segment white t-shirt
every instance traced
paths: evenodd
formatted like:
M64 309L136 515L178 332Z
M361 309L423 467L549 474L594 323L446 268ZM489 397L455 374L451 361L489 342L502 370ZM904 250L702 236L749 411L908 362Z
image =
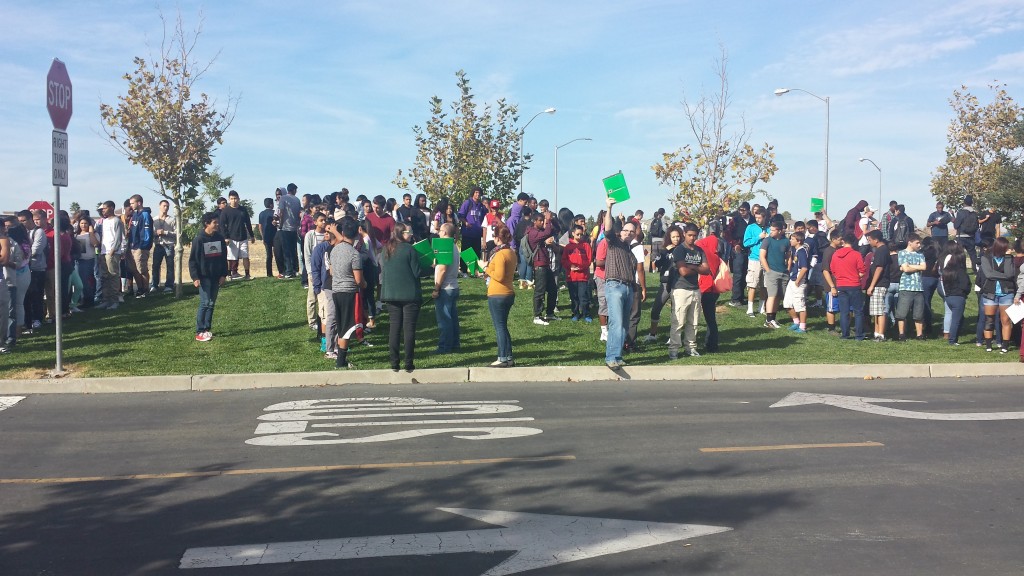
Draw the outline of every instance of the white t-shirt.
M639 264L644 264L645 260L645 250L643 244L637 243L631 247L631 251L634 256ZM635 282L640 283L639 272L635 272Z

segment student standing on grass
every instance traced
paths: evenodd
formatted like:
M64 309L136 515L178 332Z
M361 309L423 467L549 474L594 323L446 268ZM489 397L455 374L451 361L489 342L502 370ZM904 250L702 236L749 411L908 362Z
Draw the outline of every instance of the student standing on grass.
M305 261L304 266L308 274L311 269L311 257L313 249L323 241L326 230L327 217L322 213L316 213L312 218L313 226L307 231L302 239L302 254ZM317 302L317 297L311 284L307 281L306 315L307 323L311 330L317 330L318 325L323 319L318 313L319 306ZM248 272L245 277L248 278Z
M590 314L589 282L590 278L590 267L593 260L590 243L586 238L584 226L575 225L572 229L569 241L562 251L562 267L566 271L568 291L570 296L572 317L573 321L583 320L588 323L592 322Z
M940 275L940 288L945 297L948 326L948 344L958 346L958 335L963 318L966 300L971 291L971 282L967 274L966 263L966 252L960 243L950 240L947 244L947 252L939 265Z
M789 329L800 334L806 333L806 320L807 316L806 299L807 280L810 267L809 247L804 243L806 233L798 231L790 235L789 239L791 256L789 262L789 280L785 292L783 303L783 307L788 310L792 323Z
M680 347L685 347L685 353L692 357L700 357L696 347L696 332L700 312L701 296L699 285L699 274L709 272L707 257L702 249L695 245L699 231L696 225L689 223L683 228L683 242L673 249L673 260L676 268L671 287L672 314L669 335L669 360L678 359Z
M906 329L906 318L912 313L918 340L924 340L924 315L925 301L922 274L926 269L926 258L920 251L921 239L916 233L911 233L907 238L907 247L898 253L898 265L902 273L899 283L899 297L897 303L895 315L898 322L898 339L904 342L907 338Z
M638 262L629 248L636 231L632 223L623 224L619 219L613 217L612 208L616 202L610 197L606 199L607 209L604 220L606 252L603 259L598 255L598 265L604 267L605 271L604 289L608 312L608 331L605 355L606 365L612 369L618 369L626 365L622 358L623 351L633 298Z
M274 202L272 198L265 198L264 203L265 209L260 213L258 222L261 234L261 238L264 245L266 256L266 276L270 278L274 277L273 270L275 258L275 237L277 233L277 227L274 218ZM279 270L283 270L281 261L279 259L277 263Z
M151 292L159 288L161 267L164 267L165 279L165 285L163 292L168 293L172 292L175 282L174 260L175 256L175 244L177 236L177 227L175 218L169 216L169 202L165 198L159 202L159 214L154 220L154 230L156 237L154 244L152 264L152 283Z
M764 283L767 295L766 306L766 320L764 324L766 328L776 329L780 328L776 316L788 279L788 262L790 255L790 243L784 234L785 223L776 221L771 224L771 234L762 240L760 247L760 265L764 274Z
M527 230L524 240L533 256L530 263L534 271L533 323L545 326L558 319L553 315L557 300L558 287L556 274L551 268L552 256L557 257L556 250L560 249L555 242L554 233L555 228L552 219L553 214L549 211L533 213L532 218L532 226Z
M418 254L411 246L413 235L411 227L403 223L395 223L392 235L382 252L382 274L384 281L381 286L381 299L388 305L389 323L389 347L391 370L399 371L400 349L400 338L404 344L404 368L406 372L413 372L414 366L415 332L422 299Z
M706 352L717 352L719 345L716 309L720 294L715 284L715 279L721 266L728 266L727 262L722 259L719 255L724 239L720 239L713 230L708 236L699 240L694 244L704 252L707 259L708 271L699 275L699 286L701 294L701 309L706 327L706 334L704 348Z
M1012 303L1014 293L1019 289L1016 283L1018 272L1011 257L1007 253L1009 249L1009 242L1005 237L995 238L990 254L981 259L981 275L984 279L981 289L983 312L985 319L985 327L984 334L987 351L992 352L993 333L998 323L1002 330L1002 344L1000 348L1001 353L1007 354L1011 337L1012 325L1005 311Z
M349 341L361 326L356 317L356 299L359 289L365 287L362 268L362 259L354 244L359 238L359 224L352 218L344 217L337 226L342 235L341 242L334 246L330 254L329 261L335 312L337 320L338 348L335 368L348 368L353 367L348 360L348 347Z
M658 245L657 252L651 254L651 262L659 274L659 291L652 305L650 315L650 327L648 333L643 339L643 343L652 343L657 341L657 333L663 308L671 301L671 291L675 273L675 263L673 257L673 250L682 243L683 233L681 228L676 225L671 225L664 234L663 241Z
M507 327L509 314L515 299L513 284L513 278L517 268L518 258L511 246L512 236L507 227L499 227L495 234L495 248L486 266L488 307L496 335L498 356L496 361L489 366L502 368L514 366L511 337Z
M196 319L196 341L206 342L212 339L212 321L214 309L220 286L223 285L228 274L226 255L227 248L223 237L219 232L219 222L215 213L209 212L202 216L202 230L193 241L189 259L189 271L195 287L199 288L200 299Z
M125 235L122 221L114 214L115 208L114 202L108 200L100 207L103 218L101 229L100 260L102 284L101 295L104 303L99 306L100 309L115 310L119 307L122 297L122 291L120 279L120 264L124 247Z
M857 237L852 234L845 234L842 239L843 245L834 252L829 264L829 277L833 278L839 305L841 338L850 339L850 314L854 314L855 326L855 337L859 341L864 339L864 325L863 294L861 286L862 279L866 273L866 267L864 261L856 247L858 242Z
M435 300L435 315L439 333L436 354L445 354L457 351L461 349L458 307L458 300L460 293L458 280L459 276L459 267L454 264L448 265L438 263L434 269L434 288L430 296ZM440 238L453 238L455 227L449 223L445 223L440 227L438 234Z
M870 276L866 291L869 300L868 315L874 318L874 342L883 342L885 338L886 322L888 313L887 306L887 295L889 280L890 250L883 238L880 230L872 230L866 236L872 251L872 258L869 272Z
M755 220L753 224L748 224L745 230L742 245L747 254L748 261L745 282L748 290L747 301L747 316L751 318L756 317L753 309L755 296L759 291L763 294L763 272L760 257L760 246L768 235L765 211L755 207L754 214ZM765 306L764 300L762 300L762 311Z
M254 240L250 217L247 209L241 206L239 195L236 190L230 190L228 196L228 205L221 210L219 218L221 231L225 238L228 248L228 257L229 277L233 280L244 278L238 270L240 260L245 272L244 279L250 279L249 243Z
M316 245L311 252L309 269L310 277L310 284L316 297L318 306L318 315L322 319L321 328L323 334L325 358L333 360L337 358L337 321L335 316L331 275L327 265L331 251L338 241L338 233L333 224L325 230L323 240Z

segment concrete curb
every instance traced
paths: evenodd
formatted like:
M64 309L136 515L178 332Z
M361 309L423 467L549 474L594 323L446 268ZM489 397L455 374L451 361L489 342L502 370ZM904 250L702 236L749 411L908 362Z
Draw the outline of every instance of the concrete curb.
M613 371L603 366L516 367L505 369L478 367L423 369L410 373L385 370L362 370L256 374L229 374L15 380L0 380L0 394L107 393L238 390L291 387L339 386L357 384L381 385L568 381L573 382L620 381L674 381L701 382L766 379L791 380L810 380L981 377L1000 376L1024 376L1024 364L1007 362L970 364L814 365L800 365L795 367L751 365L703 366L629 366Z

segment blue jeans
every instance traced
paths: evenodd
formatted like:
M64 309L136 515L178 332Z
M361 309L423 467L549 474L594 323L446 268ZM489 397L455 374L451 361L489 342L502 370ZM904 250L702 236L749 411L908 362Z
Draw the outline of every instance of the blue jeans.
M731 301L737 304L741 304L746 302L746 288L745 280L749 259L749 255L745 254L743 250L735 250L731 262L731 270L733 278L733 287L731 297Z
M448 353L460 349L460 332L457 303L460 293L459 288L440 290L435 303L435 314L439 332L437 353Z
M211 331L213 314L216 301L220 286L218 278L205 278L200 278L199 294L200 300L196 318L196 333Z
M958 334L963 318L966 302L966 298L962 296L947 296L945 300L949 318L949 331L948 341L951 345L957 342Z
M622 352L633 303L633 289L632 284L627 284L614 279L606 279L604 289L608 312L608 333L605 358L606 363L619 362L622 358Z
M96 262L95 258L93 259L79 259L76 264L79 276L83 284L83 293L81 302L81 306L90 307L94 305L96 294L95 266Z
M589 281L571 281L567 283L571 302L572 316L580 318L590 317L590 296Z
M519 259L518 266L518 272L520 280L532 281L534 278L534 272L532 264L522 252L520 252L518 258ZM524 243L526 242L525 236L521 242Z
M156 243L153 250L152 273L152 279L151 286L156 287L160 286L160 280L161 276L160 272L162 265L166 274L165 287L170 288L174 286L174 246L166 248L161 243Z
M840 321L842 339L849 338L850 323L849 316L850 312L854 312L855 324L855 335L857 340L863 340L864 336L863 320L864 320L864 296L859 287L838 287L838 294Z
M488 296L488 305L494 328L496 333L498 353L498 360L504 362L512 360L512 346L511 337L507 327L509 314L515 298L514 294L506 296Z
M896 307L899 295L899 283L890 283L888 286L886 296L886 310L890 325L894 325L896 320L896 314L895 316Z

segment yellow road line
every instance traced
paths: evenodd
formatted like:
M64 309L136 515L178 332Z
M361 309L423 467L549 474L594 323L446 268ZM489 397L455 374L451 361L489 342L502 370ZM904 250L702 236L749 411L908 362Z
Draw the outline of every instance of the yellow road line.
M856 443L838 443L816 444L800 444L757 446L724 447L708 448L701 448L700 451L706 453L729 452L761 451L782 450L806 449L821 448L841 448L864 447L883 447L884 444L876 442L860 442Z
M52 478L26 478L0 479L0 484L55 484L114 481L167 479L272 474L301 473L351 470L357 470L469 465L566 461L576 460L575 456L565 455L563 456L550 456L515 458L503 458L433 461L316 466L205 471L110 476Z

